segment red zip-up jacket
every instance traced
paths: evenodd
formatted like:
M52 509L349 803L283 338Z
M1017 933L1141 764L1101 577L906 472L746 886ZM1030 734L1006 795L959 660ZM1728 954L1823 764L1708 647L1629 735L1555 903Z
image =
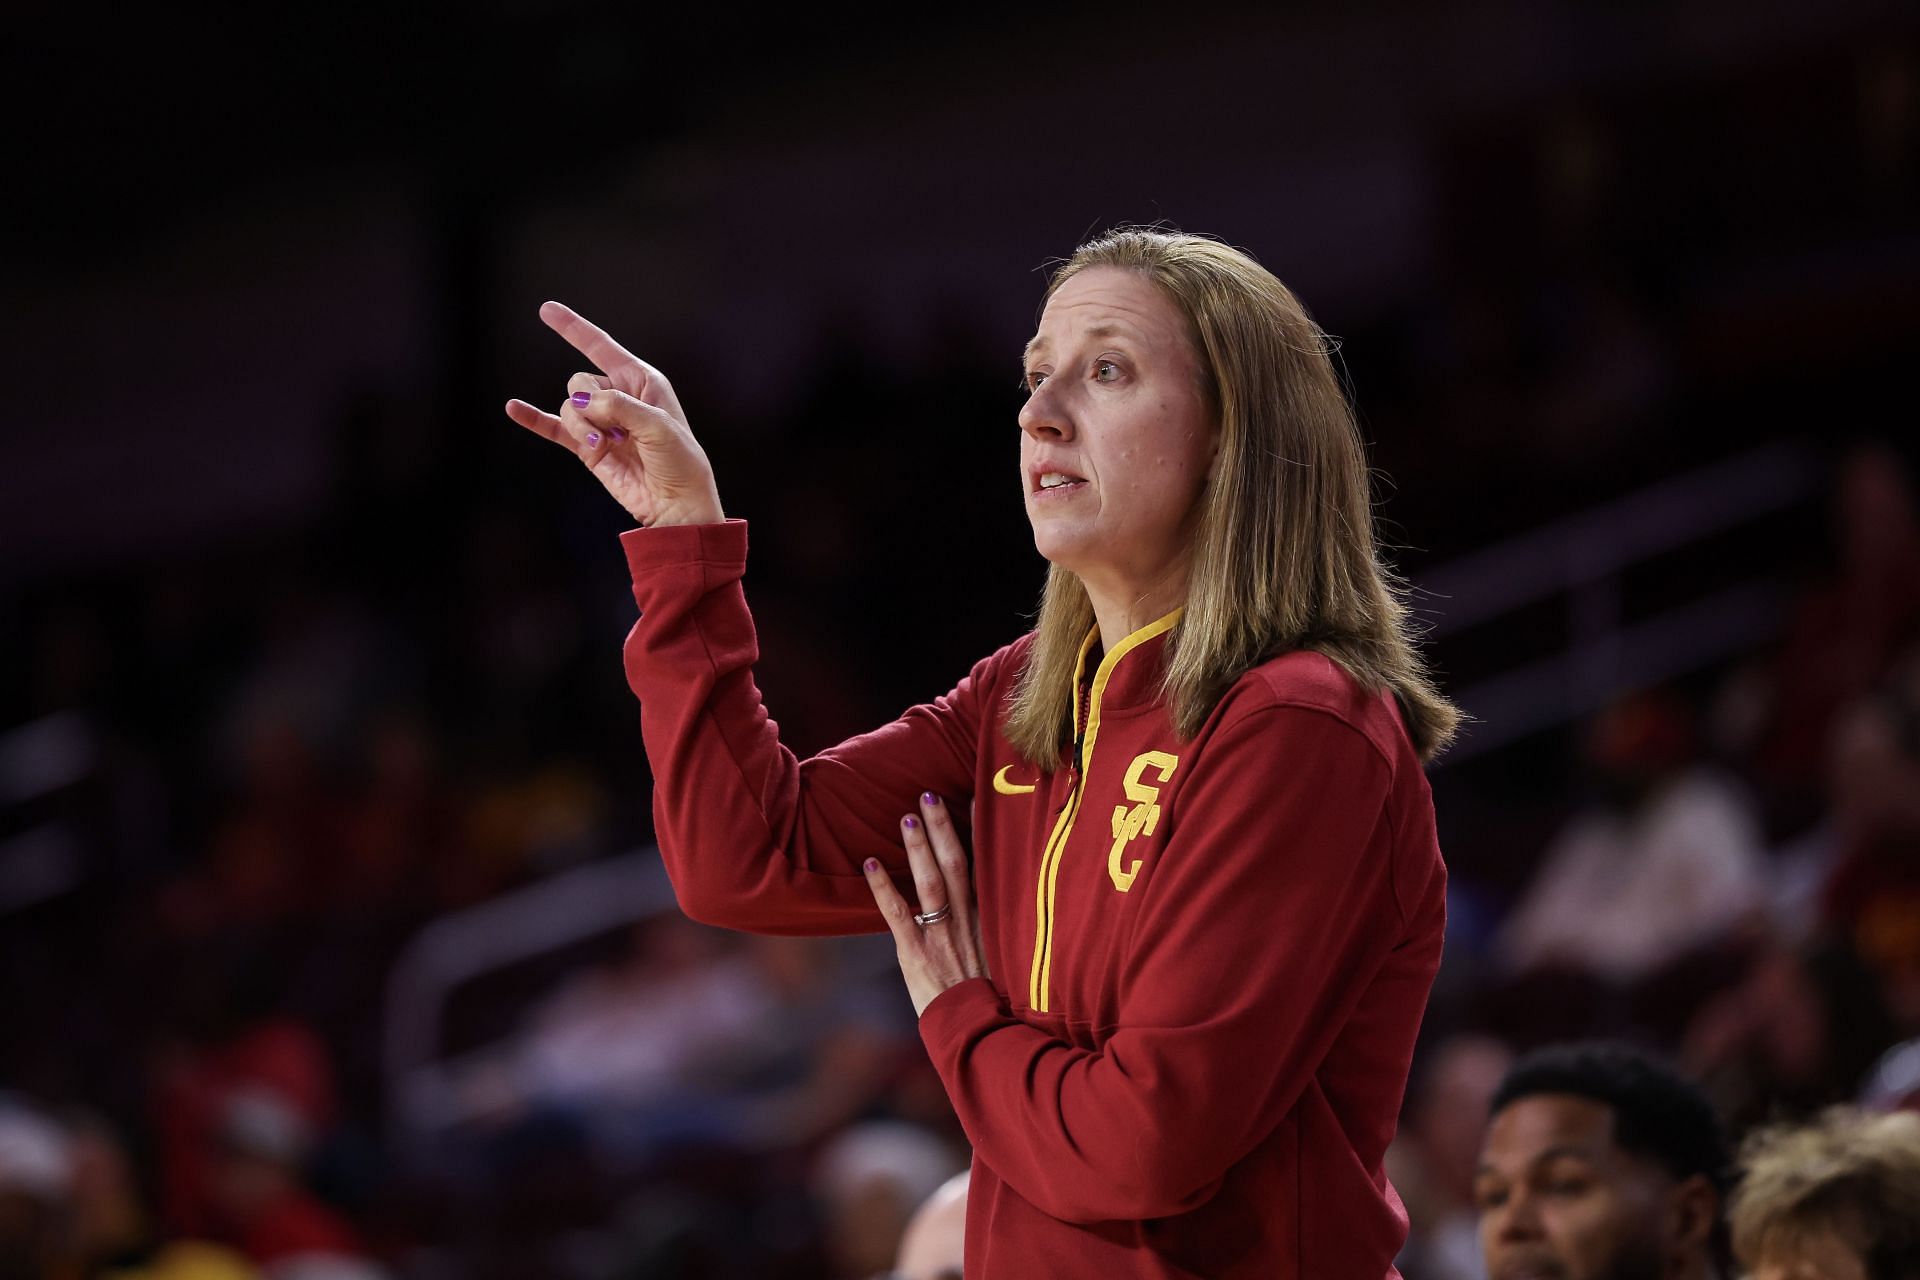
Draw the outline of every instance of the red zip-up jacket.
M834 934L885 930L859 867L878 856L913 901L898 824L928 789L967 815L989 978L959 983L925 1007L919 1030L975 1151L965 1242L966 1277L1298 1277L1367 1280L1393 1276L1406 1215L1382 1168L1443 939L1445 880L1425 777L1389 694L1368 695L1324 656L1300 651L1265 662L1234 683L1193 741L1179 741L1157 692L1170 615L1117 643L1083 679L1073 764L1045 773L1022 761L1004 737L1003 720L1030 638L983 659L951 693L802 763L780 745L751 677L757 639L742 592L747 528L736 521L623 534L640 615L624 653L655 778L657 839L684 911L698 920L759 933Z

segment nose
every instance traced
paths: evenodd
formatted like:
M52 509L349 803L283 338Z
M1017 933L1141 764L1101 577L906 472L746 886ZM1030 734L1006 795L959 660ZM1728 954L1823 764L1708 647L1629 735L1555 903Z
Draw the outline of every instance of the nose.
M1525 1241L1539 1238L1542 1232L1540 1220L1530 1195L1523 1188L1511 1191L1505 1204L1495 1211L1494 1238L1503 1241Z
M1036 440L1071 440L1074 433L1071 419L1061 404L1061 394L1052 389L1053 379L1049 378L1029 395L1018 416L1021 430Z

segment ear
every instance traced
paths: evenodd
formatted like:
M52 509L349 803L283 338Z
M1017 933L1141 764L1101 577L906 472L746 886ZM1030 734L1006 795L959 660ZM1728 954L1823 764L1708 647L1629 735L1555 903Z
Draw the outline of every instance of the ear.
M1720 1206L1718 1193L1705 1175L1695 1174L1675 1186L1668 1195L1667 1242L1672 1247L1707 1249L1718 1219Z

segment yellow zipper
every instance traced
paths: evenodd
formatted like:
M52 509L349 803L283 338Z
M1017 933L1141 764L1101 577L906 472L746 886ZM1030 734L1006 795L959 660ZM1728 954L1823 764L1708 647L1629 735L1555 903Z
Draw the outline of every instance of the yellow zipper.
M1056 885L1059 865L1083 799L1098 730L1101 697L1119 660L1135 647L1171 629L1180 619L1185 609L1179 608L1127 636L1103 657L1095 674L1088 704L1086 726L1077 751L1075 786L1045 846L1036 893L1037 930L1030 980L1030 1008L1042 1013L1050 1011L1051 952L1055 921ZM1074 677L1076 703L1085 661L1099 633L1096 628L1083 642Z

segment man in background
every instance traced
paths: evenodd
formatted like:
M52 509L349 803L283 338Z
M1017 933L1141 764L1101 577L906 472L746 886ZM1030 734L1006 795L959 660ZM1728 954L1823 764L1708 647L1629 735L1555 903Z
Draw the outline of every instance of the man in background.
M1482 1246L1490 1280L1710 1280L1723 1274L1725 1236L1722 1221L1728 1154L1719 1122L1700 1091L1660 1063L1625 1045L1592 1042L1550 1046L1517 1061L1495 1093L1475 1186Z

